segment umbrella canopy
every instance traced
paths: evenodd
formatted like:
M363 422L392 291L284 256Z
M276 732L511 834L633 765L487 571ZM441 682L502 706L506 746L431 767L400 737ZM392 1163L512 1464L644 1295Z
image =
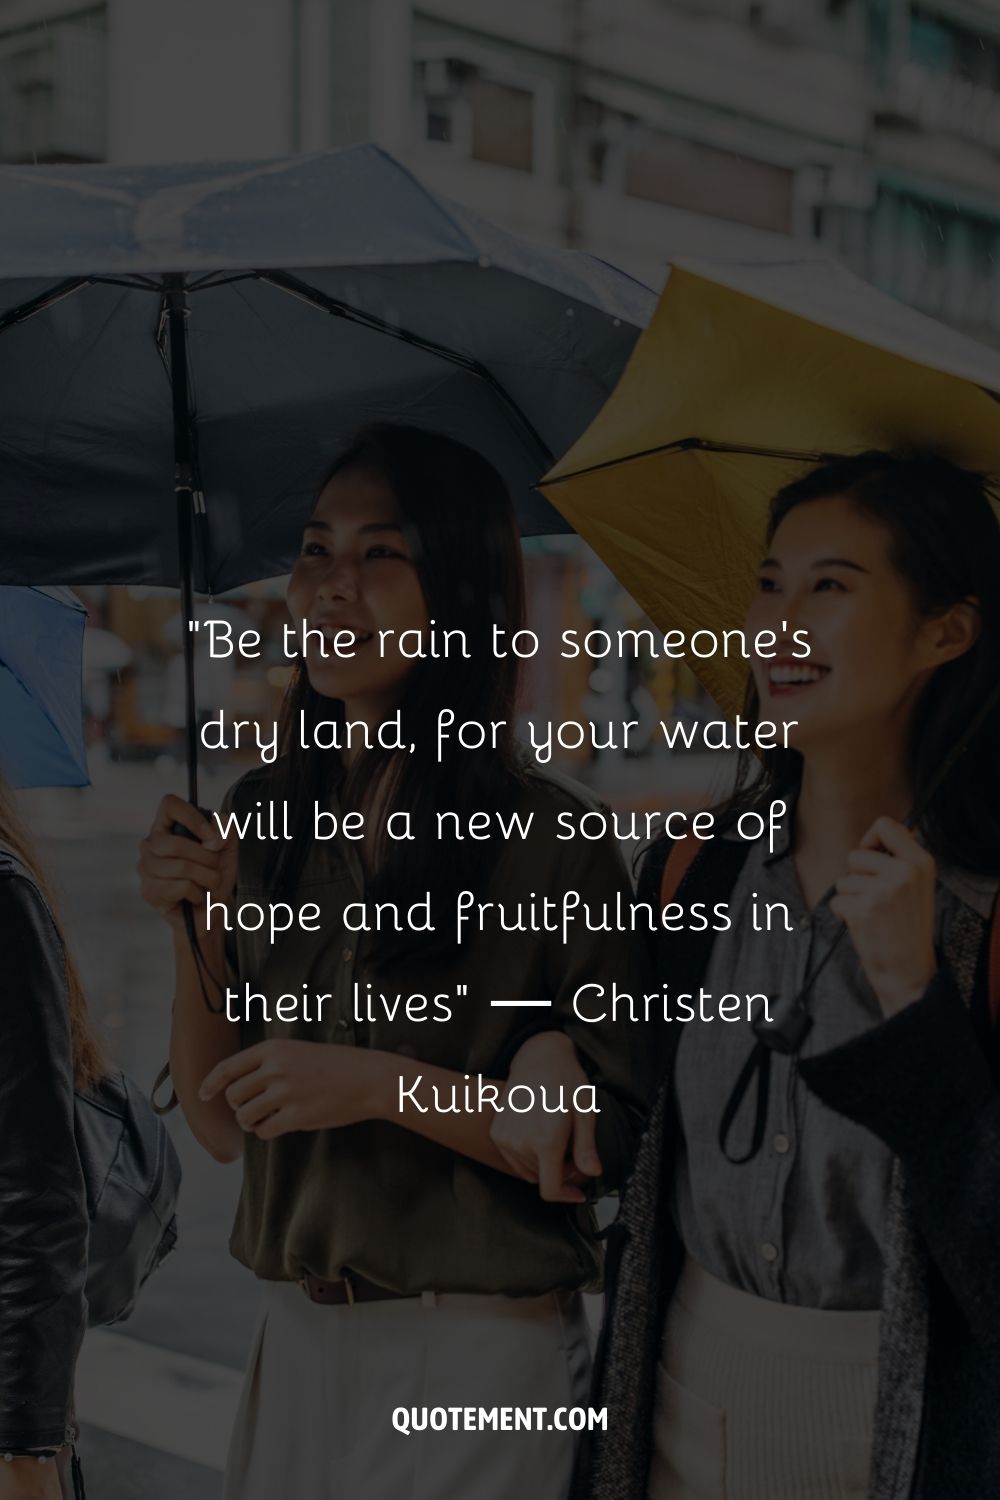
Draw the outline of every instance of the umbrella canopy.
M87 610L68 589L45 589L0 586L0 773L10 786L21 788L88 785L89 781L83 732L82 691L82 657Z
M985 474L1000 473L1000 355L898 304L830 261L784 260L747 266L689 262L673 264L656 313L637 345L620 384L595 421L541 483L543 491L600 556L659 627L691 630L740 626L752 592L769 500L779 488L825 455L875 448L923 447ZM742 700L745 666L722 657L692 664L721 706L733 712Z
M494 462L509 483L525 534L567 529L532 485L589 421L610 392L656 299L641 284L588 256L525 244L424 188L403 166L374 146L274 161L177 167L29 167L0 169L0 501L3 511L0 581L176 583L187 564L185 541L178 542L174 498L179 485L194 513L194 586L210 594L288 570L304 520L331 459L365 421L398 420L439 429L472 445Z

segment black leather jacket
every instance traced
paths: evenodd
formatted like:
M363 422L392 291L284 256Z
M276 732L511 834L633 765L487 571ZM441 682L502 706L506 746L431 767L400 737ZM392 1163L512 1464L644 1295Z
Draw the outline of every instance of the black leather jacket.
M88 1221L83 1175L74 1136L74 1103L67 985L61 945L45 900L27 871L9 855L0 851L0 1449L55 1445L65 1441L72 1416L73 1373L86 1323L85 1291Z

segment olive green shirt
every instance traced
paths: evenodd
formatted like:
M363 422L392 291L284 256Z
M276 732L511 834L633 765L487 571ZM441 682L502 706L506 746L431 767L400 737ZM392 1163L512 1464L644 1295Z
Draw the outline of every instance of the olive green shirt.
M346 908L364 899L364 878L357 845L340 836L311 844L294 902L314 901L322 908L321 931L311 934L296 927L272 946L267 933L234 932L228 939L229 982L242 993L245 982L274 1001L281 993L302 994L302 987L331 994L320 1021L254 1019L241 1027L244 1046L272 1036L386 1050L487 1080L526 1024L546 1022L569 1033L598 1092L597 1139L605 1189L617 1187L626 1176L655 1086L656 1064L646 1028L624 1021L593 1024L577 1021L571 1003L578 985L592 981L643 992L651 981L648 935L574 927L566 944L558 932L489 930L466 939L453 955L419 956L393 969L392 993L450 993L453 1017L442 1023L396 1016L357 1023L354 987L384 989L371 961L377 933L357 934L345 926ZM234 1255L264 1280L299 1280L307 1273L332 1280L348 1270L400 1292L455 1291L533 1295L557 1288L594 1288L600 1284L601 1257L591 1208L543 1203L536 1187L440 1147L399 1124L380 1120L263 1140L246 1137L243 1185L231 1245ZM536 814L528 838L507 841L477 899L509 903L576 890L593 908L629 908L633 892L616 842L556 841L556 814L601 807L597 799L565 777L531 768L517 794L517 810ZM263 874L272 842L242 839L234 904L268 901ZM222 811L250 812L271 796L272 767L252 770L228 792ZM492 999L551 999L552 1009L491 1008ZM468 998L455 1001L455 985L468 984ZM341 812L335 791L326 806ZM444 843L431 856L448 857Z

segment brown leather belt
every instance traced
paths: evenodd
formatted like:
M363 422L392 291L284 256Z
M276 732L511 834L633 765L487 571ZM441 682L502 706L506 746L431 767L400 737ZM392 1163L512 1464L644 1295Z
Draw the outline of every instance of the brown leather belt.
M402 1294L367 1280L354 1272L335 1281L327 1281L308 1274L298 1283L312 1302L336 1306L387 1300L404 1300L414 1294Z

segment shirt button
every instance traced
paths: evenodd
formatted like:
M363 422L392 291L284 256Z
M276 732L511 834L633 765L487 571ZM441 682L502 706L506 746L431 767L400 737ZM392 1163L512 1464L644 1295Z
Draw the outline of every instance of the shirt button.
M804 914L799 920L798 926L800 931L809 931L812 925L812 917L808 914Z
M779 1253L777 1248L772 1242L764 1242L761 1246L761 1256L769 1263L774 1263L778 1258Z
M790 1148L790 1139L785 1133L777 1133L773 1138L772 1143L774 1151L779 1154L787 1154Z
M350 963L353 958L353 952L351 948L344 948L342 951L342 960L346 963Z
M341 1016L337 1018L336 1025L339 1030L345 1031L349 1029L350 1023L346 1017Z

